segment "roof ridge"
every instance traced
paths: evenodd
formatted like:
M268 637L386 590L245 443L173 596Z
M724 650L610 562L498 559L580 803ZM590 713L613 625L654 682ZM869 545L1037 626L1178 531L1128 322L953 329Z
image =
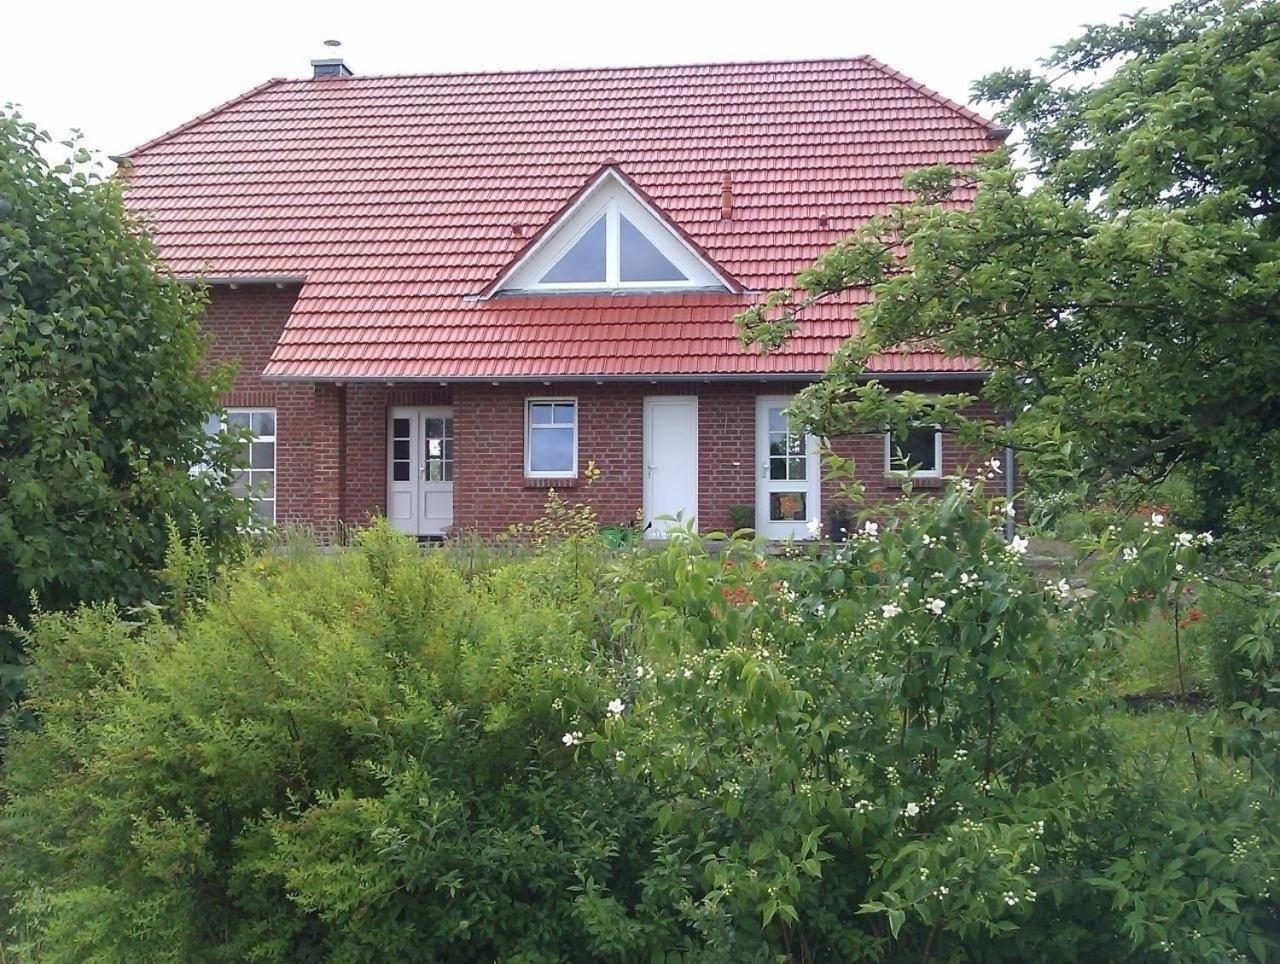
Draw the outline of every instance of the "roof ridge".
M358 74L348 77L310 77L280 78L289 83L301 83L313 81L349 83L373 80L447 78L472 77L505 77L530 74L618 73L678 69L691 69L713 67L792 66L830 64L853 64L871 59L866 55L816 58L708 61L627 65L588 65L567 67L515 68L491 70L469 70L367 74Z
M857 59L911 88L940 104L985 127L992 131L1006 131L1002 126L964 105L957 102L870 55L862 55Z
M288 78L274 77L230 99L160 135L149 140L129 151L111 156L113 160L127 160L189 129L275 85L286 82Z

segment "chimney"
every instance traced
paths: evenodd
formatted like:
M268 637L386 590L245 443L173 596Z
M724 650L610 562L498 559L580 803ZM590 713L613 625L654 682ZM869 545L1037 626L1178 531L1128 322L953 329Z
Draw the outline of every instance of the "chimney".
M319 59L314 59L310 61L313 71L313 78L330 77L351 77L353 73L340 56L327 56ZM336 55L342 41L334 39L324 40L323 44L331 54Z
M313 78L332 77L351 77L353 73L342 58L323 58L310 60L310 64L313 68Z
M724 171L722 179L721 212L721 220L733 219L734 197L733 191L732 176L730 172Z

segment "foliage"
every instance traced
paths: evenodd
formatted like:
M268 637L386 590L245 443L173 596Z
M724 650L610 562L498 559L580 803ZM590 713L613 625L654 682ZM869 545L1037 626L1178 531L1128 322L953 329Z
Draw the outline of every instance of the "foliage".
M17 116L0 112L0 622L27 614L31 601L55 609L81 601L112 599L130 606L154 594L171 518L186 534L199 529L217 560L237 551L247 510L216 481L217 473L231 470L237 440L224 436L207 440L201 423L217 406L218 379L200 374L202 341L196 325L203 297L166 274L145 234L125 212L117 185L84 168L90 156L81 149L70 162L51 166L41 153L48 136ZM191 467L203 463L212 471L192 474Z
M796 278L796 290L775 292L738 317L744 340L770 351L783 344L809 304L861 286L873 290L875 302L859 308L860 330L838 353L823 381L805 391L792 410L824 432L926 419L1017 446L1033 481L1049 492L1083 477L1094 496L1113 479L1133 479L1148 487L1176 470L1195 488L1196 523L1259 548L1280 534L1280 219L1280 4L1273 0L1184 0L1162 11L1140 13L1115 26L1092 27L1045 59L1042 72L1004 71L976 85L978 97L1001 104L999 118L1021 132L1025 167L1007 150L994 151L972 171L935 167L907 176L917 200L872 220L823 254ZM981 390L1013 419L1008 431L964 419L965 395L891 397L877 382L862 383L867 358L879 350L922 342L935 343L949 355L984 358L995 373Z
M626 788L564 779L560 719L599 703L594 643L575 620L584 603L533 565L515 564L464 580L449 553L426 552L382 524L359 535L357 548L341 554L268 553L215 589L207 608L190 612L177 628L158 619L128 620L109 605L36 618L29 640L36 660L30 698L42 721L41 732L14 734L6 777L4 881L32 955L41 960L240 960L552 959L574 953L572 939L585 939L572 885L578 873L608 878L618 899L644 900L632 854L643 860Z
M829 557L788 562L781 571L748 557L725 563L671 545L623 589L633 602L627 625L650 655L625 698L636 710L589 739L596 754L655 787L658 825L682 843L679 855L696 871L696 927L729 960L763 960L780 951L797 960L944 960L1211 959L1240 952L1262 958L1279 934L1270 895L1280 839L1255 837L1258 808L1274 806L1274 784L1247 782L1248 763L1205 758L1194 789L1180 779L1185 771L1153 771L1148 756L1125 756L1105 705L1112 636L1149 610L1148 598L1189 569L1202 538L1173 533L1154 520L1132 541L1103 543L1094 562L1092 593L1064 582L1041 586L1019 560L1022 542L1006 545L960 489L937 502L911 502L891 521L867 522L853 542ZM1187 753L1180 731L1163 752ZM1258 846L1245 857L1232 850L1244 838Z
M458 550L423 550L382 523L342 552L270 552L214 584L208 603L193 602L189 559L169 562L177 626L146 614L130 620L108 605L34 620L32 702L43 728L13 736L0 821L14 950L42 960L733 960L1202 960L1280 950L1272 891L1280 860L1276 828L1256 816L1275 805L1275 783L1179 731L1159 746L1167 765L1152 767L1153 739L1129 740L1107 706L1113 635L1149 610L1149 598L1190 571L1203 540L1157 524L1096 547L1093 587L1040 583L1020 558L1027 544L999 538L1004 506L975 503L976 486L962 482L936 500L912 499L863 526L847 546L768 559L739 539L718 557L687 537L607 558L585 529L478 569Z
M730 532L736 532L746 529L753 529L755 525L755 507L748 504L732 504L727 509Z

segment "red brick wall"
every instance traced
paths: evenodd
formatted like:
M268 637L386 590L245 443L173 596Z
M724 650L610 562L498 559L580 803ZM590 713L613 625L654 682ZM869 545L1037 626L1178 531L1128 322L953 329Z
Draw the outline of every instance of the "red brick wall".
M211 339L206 355L208 363L236 362L237 369L233 389L221 396L223 404L234 407L275 407L277 414L277 523L309 523L315 518L312 486L315 388L309 384L264 381L259 375L267 363L295 301L299 287L267 285L216 286L201 326Z
M492 536L513 523L533 519L543 510L549 484L571 501L591 502L602 523L624 523L633 519L643 500L643 397L650 395L697 394L699 401L699 525L704 531L729 528L729 506L738 503L754 507L757 464L755 449L756 398L760 395L785 395L798 389L801 384L755 383L683 383L584 385L467 385L454 388L456 455L454 503L455 528ZM582 481L532 481L524 478L524 401L532 396L567 396L579 399L579 473L594 459L601 476L590 488ZM843 437L835 445L839 453L854 459L869 502L892 500L901 494L901 481L885 477L882 434ZM943 438L943 470L948 475L988 457ZM824 482L822 501L824 516L836 496L837 482ZM922 386L938 391L957 390L956 386ZM1002 482L989 483L992 494L1001 491Z
M699 523L702 530L728 529L731 504L754 505L758 468L755 450L755 409L758 395L785 395L801 388L801 383L692 383L460 385L306 384L267 381L260 377L296 298L297 286L249 285L216 289L203 324L212 337L209 360L240 362L233 389L222 398L226 405L273 407L277 410L277 522L311 524L325 537L334 534L336 520L359 524L385 510L388 408L397 405L453 405L455 424L454 528L492 535L517 522L532 520L542 512L550 484L571 501L590 501L603 523L630 523L643 501L643 400L646 396L697 394L699 401ZM593 460L601 474L596 483L524 479L524 402L533 396L573 396L579 400L579 471ZM869 501L894 499L902 483L884 476L882 435L874 434L839 439L835 448L843 455L854 458ZM947 475L980 457L944 438L943 463ZM837 483L823 483L823 516L833 503ZM966 386L922 382L917 390L956 391ZM1003 488L998 480L990 485L994 494Z
M631 522L642 503L642 435L643 397L647 394L676 394L632 385L533 385L460 385L454 388L455 473L454 502L455 528L493 534L516 522L534 519L543 511L550 485L571 501L590 501L603 523ZM524 475L524 399L542 397L577 397L579 430L578 463L580 478L589 461L594 460L601 476L589 489L582 480L525 480Z

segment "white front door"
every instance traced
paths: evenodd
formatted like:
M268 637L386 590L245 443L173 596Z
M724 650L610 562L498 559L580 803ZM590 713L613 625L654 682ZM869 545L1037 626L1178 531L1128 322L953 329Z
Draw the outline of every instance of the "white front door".
M696 396L654 396L644 398L644 516L646 537L664 537L672 526L696 523L698 492L698 408Z
M820 470L817 438L791 425L784 413L791 400L790 396L762 396L757 399L756 435L757 478L756 530L758 535L771 539L810 539L806 523L811 520L820 520Z
M453 413L450 407L394 407L390 411L388 439L388 519L397 528L414 536L440 536L453 522Z

